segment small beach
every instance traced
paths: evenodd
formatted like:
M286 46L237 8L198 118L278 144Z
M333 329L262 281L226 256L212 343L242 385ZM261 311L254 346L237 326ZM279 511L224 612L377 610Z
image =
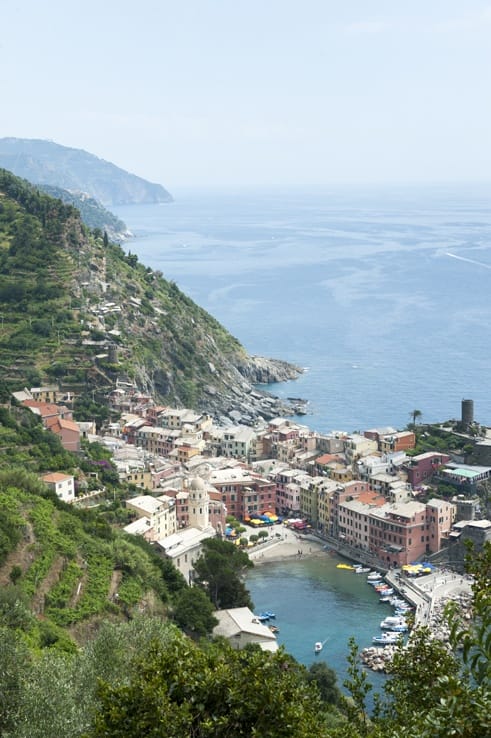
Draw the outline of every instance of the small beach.
M281 524L277 524L271 527L269 537L262 543L257 545L254 550L248 552L249 557L255 565L284 561L290 559L294 560L304 558L317 556L325 554L325 543L321 541L313 535L300 535L286 526ZM254 532L253 528L250 532Z

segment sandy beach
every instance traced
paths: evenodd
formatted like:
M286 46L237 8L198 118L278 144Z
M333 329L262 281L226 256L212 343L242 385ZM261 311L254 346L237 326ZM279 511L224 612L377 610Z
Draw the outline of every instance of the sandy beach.
M248 552L249 558L253 561L255 565L276 561L283 561L287 559L297 559L303 557L309 557L319 555L324 551L325 544L314 536L304 535L299 536L296 532L281 524L270 527L269 536L263 543L257 545L255 549ZM256 532L252 527L250 532Z

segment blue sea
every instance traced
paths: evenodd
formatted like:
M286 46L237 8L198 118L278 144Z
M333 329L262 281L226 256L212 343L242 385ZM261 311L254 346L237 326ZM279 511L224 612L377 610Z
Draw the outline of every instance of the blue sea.
M491 185L470 187L354 188L260 191L186 191L175 193L175 202L169 204L121 207L114 209L137 237L124 245L146 265L159 270L219 320L253 354L286 359L306 369L297 381L269 387L276 395L301 397L309 400L309 414L301 420L317 431L362 430L376 426L406 427L413 409L420 409L423 423L461 417L461 399L473 399L475 420L491 426L491 394L487 388L491 375L491 303L489 281L491 274Z

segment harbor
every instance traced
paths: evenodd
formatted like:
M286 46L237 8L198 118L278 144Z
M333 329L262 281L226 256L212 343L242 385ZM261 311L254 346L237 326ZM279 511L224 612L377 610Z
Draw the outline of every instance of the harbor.
M258 611L275 610L278 642L299 661L307 666L320 658L336 671L340 685L345 677L349 638L354 637L373 684L377 688L400 636L406 643L414 626L428 626L433 637L448 639L448 628L442 620L444 606L451 599L456 600L463 612L467 611L471 595L472 579L439 566L419 575L413 575L399 569L382 572L369 585L370 568L342 557L322 540L313 535L300 536L285 526L275 525L268 538L249 554L256 566L248 576L246 584ZM398 631L380 628L386 618L407 616L410 627ZM385 596L381 588L393 590L393 594ZM315 643L323 643L322 649L315 650ZM387 635L395 632L398 637Z

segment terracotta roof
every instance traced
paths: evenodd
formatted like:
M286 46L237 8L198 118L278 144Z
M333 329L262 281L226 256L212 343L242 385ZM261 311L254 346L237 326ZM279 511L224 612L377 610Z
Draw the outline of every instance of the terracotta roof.
M47 422L47 426L51 431L55 432L63 430L68 430L80 433L80 429L77 423L73 421L60 418L56 417Z
M54 483L68 480L73 478L71 477L73 476L57 472L53 472L43 475L41 478L44 482L49 483Z
M38 409L41 416L44 417L56 415L60 414L60 408L56 404L52 403L47 403L39 401L26 399L22 403L25 407L34 408Z

